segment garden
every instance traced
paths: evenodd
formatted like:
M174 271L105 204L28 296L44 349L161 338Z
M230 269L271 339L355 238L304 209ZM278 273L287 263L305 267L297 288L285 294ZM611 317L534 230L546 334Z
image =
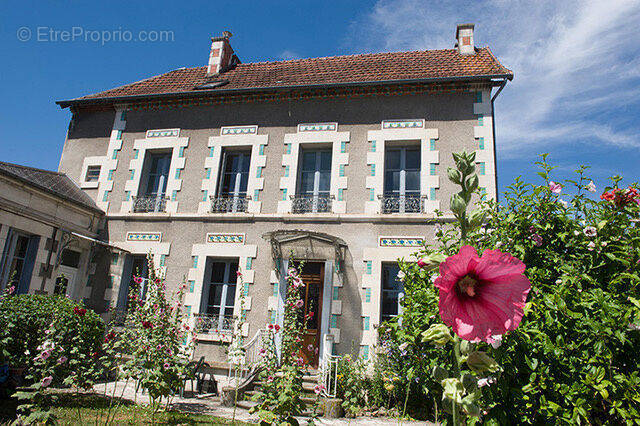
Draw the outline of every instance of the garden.
M399 260L404 291L401 314L378 327L379 343L367 361L354 351L337 359L334 383L320 380L312 390L316 399L305 397L306 360L300 355L306 319L300 316L302 282L299 264L284 272L288 282L283 326L268 325L261 338L260 365L256 372L260 387L251 397L258 403L252 409L262 424L297 424L303 414L312 421L333 401L347 417L391 417L401 421L414 419L446 424L639 424L640 420L640 198L637 185L623 185L621 177L613 177L609 186L598 189L588 176L588 168L580 167L572 179L559 179L544 155L538 163L540 182L527 183L518 178L501 197L501 201L486 200L478 188L474 153L453 154L456 167L448 169L448 177L460 190L449 201L454 220L443 217L434 224L436 238L408 259ZM113 328L82 304L61 296L14 295L10 286L0 298L0 422L20 424L141 424L222 424L230 420L178 412L172 404L193 374L190 361L196 338L187 323L182 303L186 285L182 284L175 295L168 293L164 278L150 275L146 293L130 291L125 327ZM100 384L107 382L130 384L148 395L148 405L138 406ZM239 366L245 354L241 333L243 318L238 318L228 355L231 363ZM235 402L244 396L238 380L232 393ZM334 386L333 398L327 398L327 386Z

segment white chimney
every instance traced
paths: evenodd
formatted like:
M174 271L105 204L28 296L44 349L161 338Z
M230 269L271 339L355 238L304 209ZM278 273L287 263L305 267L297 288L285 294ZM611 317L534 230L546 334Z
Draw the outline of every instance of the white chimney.
M469 23L469 24L457 24L456 35L457 42L456 46L459 53L464 55L469 54L475 54L474 39L474 24Z
M211 41L212 41L209 58L207 72L208 76L214 75L224 71L228 68L231 62L234 52L230 44L229 40L232 35L230 31L224 31L221 36L212 38Z

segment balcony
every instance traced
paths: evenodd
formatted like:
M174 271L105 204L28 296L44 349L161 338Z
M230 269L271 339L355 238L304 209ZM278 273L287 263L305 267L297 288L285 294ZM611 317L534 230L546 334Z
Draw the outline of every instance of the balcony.
M236 317L231 315L227 316L222 316L211 314L194 314L195 318L195 332L201 334L212 334L233 333Z
M332 210L332 201L335 197L332 195L320 195L316 196L307 194L290 196L292 203L292 213L296 214L307 213L330 213Z
M381 214L406 213L424 213L424 204L423 200L426 199L426 196L416 195L378 195L381 204L380 209Z
M250 202L250 197L246 196L230 197L210 197L211 205L211 213L243 213L247 211L249 200Z
M148 194L146 195L133 197L133 212L138 213L161 212L166 212L166 204L169 199L163 195L165 194Z

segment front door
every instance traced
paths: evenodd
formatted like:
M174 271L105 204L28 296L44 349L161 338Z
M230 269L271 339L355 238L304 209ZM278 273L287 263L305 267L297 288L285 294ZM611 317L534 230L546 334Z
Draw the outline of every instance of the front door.
M306 330L303 339L302 356L306 363L314 368L318 368L319 352L321 333L320 328L321 324L322 302L322 298L324 278L324 263L316 262L306 262L303 267L301 274L301 278L305 285L302 290L302 298L304 301L304 306L300 313L300 321L306 321Z

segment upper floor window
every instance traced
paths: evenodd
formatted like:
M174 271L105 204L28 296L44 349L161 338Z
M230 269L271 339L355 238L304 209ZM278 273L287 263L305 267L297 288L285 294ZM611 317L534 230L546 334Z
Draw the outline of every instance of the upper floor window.
M225 149L223 152L217 197L212 199L212 212L245 212L247 208L247 189L251 156L251 151L244 151L229 150Z
M299 170L297 194L294 198L292 208L293 213L318 212L331 212L330 188L331 180L332 149L306 149L302 148L300 155L300 166Z
M382 292L381 321L392 319L401 313L400 302L404 293L403 283L398 277L400 269L397 263L384 263L382 266Z
M142 175L141 185L137 196L134 200L134 212L160 212L165 210L166 204L166 191L169 175L171 160L172 155L170 151L149 151L145 158Z
M405 146L397 147L391 146L385 149L384 193L382 200L382 207L381 211L384 213L421 213L421 208L420 179L421 159L420 146Z
M233 330L234 318L233 319L235 301L238 265L238 260L224 260L210 259L210 264L207 269L210 273L205 276L205 283L202 296L198 331L204 333L215 330L224 331L229 331Z
M85 182L97 182L99 179L101 169L101 165L91 165L93 166L88 166L86 171L85 178Z

